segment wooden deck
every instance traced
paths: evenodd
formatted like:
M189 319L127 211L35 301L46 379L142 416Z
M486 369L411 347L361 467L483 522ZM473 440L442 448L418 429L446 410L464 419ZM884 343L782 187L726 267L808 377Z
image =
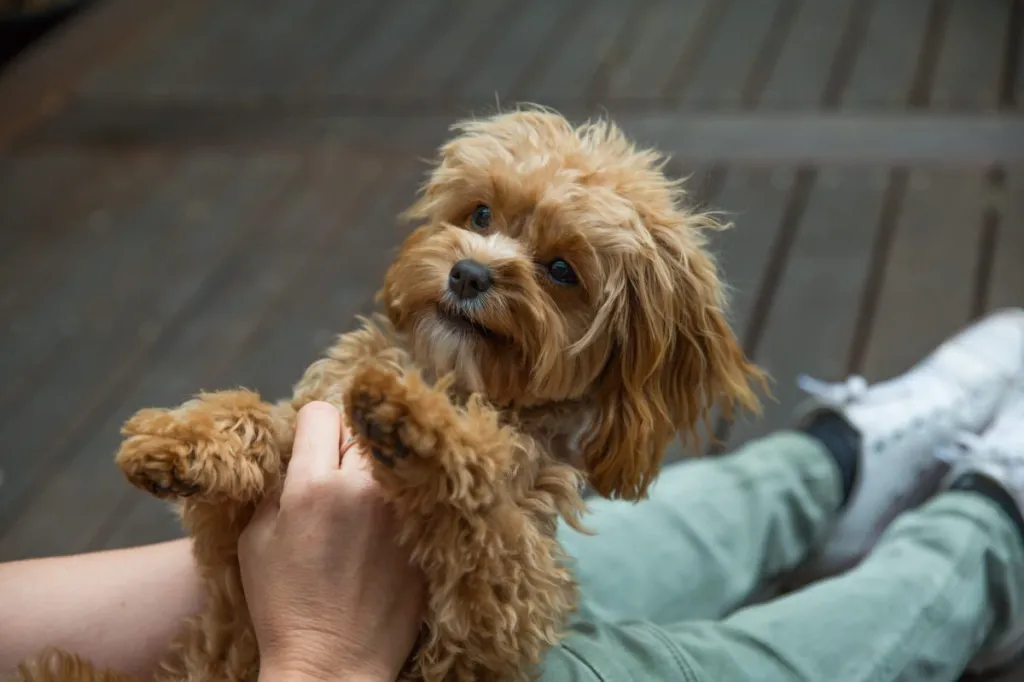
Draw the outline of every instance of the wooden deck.
M129 486L111 464L121 422L140 406L174 404L197 390L243 385L280 396L330 338L366 311L401 231L394 216L410 201L428 155L456 117L523 100L551 105L574 117L607 111L634 136L674 154L675 173L692 173L692 189L703 202L729 213L737 226L714 243L735 292L732 317L748 351L774 375L776 398L762 421L720 430L730 445L785 424L800 395L793 381L799 372L833 380L858 371L875 380L903 370L947 335L990 308L1024 304L1024 3L1020 0L354 0L221 0L102 0L0 73L0 408L0 560L130 545L180 534L165 508Z

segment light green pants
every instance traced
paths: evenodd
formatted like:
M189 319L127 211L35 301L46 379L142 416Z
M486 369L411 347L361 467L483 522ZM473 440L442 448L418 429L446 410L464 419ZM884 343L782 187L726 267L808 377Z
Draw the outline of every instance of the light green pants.
M992 501L970 492L946 492L892 524L868 559L846 574L763 604L739 608L753 591L773 577L796 566L815 545L825 540L840 499L839 475L833 461L817 441L799 433L779 433L722 458L692 461L667 467L646 501L636 504L596 501L585 523L598 534L584 537L566 528L559 532L574 559L584 599L579 620L563 644L548 656L541 679L548 682L573 680L727 682L822 682L955 681L975 653L1024 623L1024 544L1010 519Z

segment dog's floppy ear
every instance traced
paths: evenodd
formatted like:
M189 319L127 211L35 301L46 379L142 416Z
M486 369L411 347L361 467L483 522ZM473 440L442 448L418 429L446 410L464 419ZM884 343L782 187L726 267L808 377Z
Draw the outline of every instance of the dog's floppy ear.
M621 270L610 278L617 287L598 316L611 325L615 345L600 384L596 421L583 448L583 459L592 485L602 496L641 500L659 470L666 447L678 432L685 440L699 442L698 429L716 403L729 418L737 404L756 412L760 407L751 387L751 380L763 381L763 373L748 362L723 312L723 293L714 261L703 247L702 227L717 225L708 218L673 211L669 221L663 218L648 227L654 243L624 261Z

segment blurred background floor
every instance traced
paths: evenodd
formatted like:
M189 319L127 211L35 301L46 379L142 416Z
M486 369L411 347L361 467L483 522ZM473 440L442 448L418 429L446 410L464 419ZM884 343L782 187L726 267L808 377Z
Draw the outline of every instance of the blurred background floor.
M606 111L634 137L673 154L672 173L689 174L694 201L725 211L736 226L714 242L734 294L732 318L748 352L773 374L775 398L764 419L718 430L729 445L785 424L799 396L793 380L801 371L830 380L858 371L875 380L902 371L949 334L991 308L1024 304L1024 53L1024 2L1017 0L373 0L221 0L98 0L28 49L0 73L0 324L0 560L129 545L180 535L174 519L160 504L130 487L111 464L123 419L142 406L175 404L197 390L243 385L280 397L325 344L372 308L372 296L403 230L395 215L410 202L428 157L456 118L527 100L553 106L575 118Z

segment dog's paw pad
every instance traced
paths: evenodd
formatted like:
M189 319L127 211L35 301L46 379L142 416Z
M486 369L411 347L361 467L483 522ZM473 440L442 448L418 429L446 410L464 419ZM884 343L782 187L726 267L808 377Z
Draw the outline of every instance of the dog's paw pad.
M402 426L405 420L404 411L388 401L386 397L369 393L358 393L354 398L354 404L351 412L354 429L368 445L373 457L389 467L395 466L395 461L407 458L411 452L401 438Z
M189 497L202 492L202 486L198 476L197 455L186 443L156 436L136 435L124 441L116 458L118 466L133 485L163 499Z

